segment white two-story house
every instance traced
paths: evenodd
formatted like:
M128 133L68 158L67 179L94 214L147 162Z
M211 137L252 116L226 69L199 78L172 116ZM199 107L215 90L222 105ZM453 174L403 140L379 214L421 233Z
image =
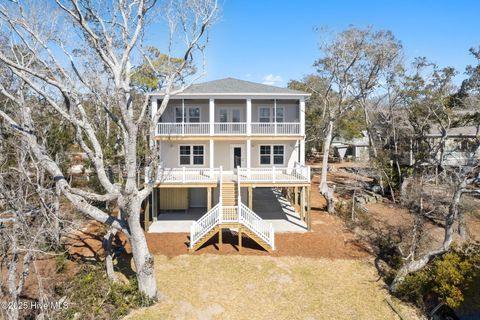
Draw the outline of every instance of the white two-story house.
M308 229L309 207L310 169L305 164L305 100L310 94L299 91L229 78L192 85L179 94L172 96L157 125L156 140L160 145L160 171L151 200L152 224L149 232L155 232L155 222L166 214L171 219L187 218L194 220L190 227L190 249L195 250L216 234L221 241L223 229L234 229L238 231L240 246L242 234L252 238L267 250L275 249L273 227L262 215L262 201L273 201L261 196L271 189L287 191L294 194L292 205ZM155 113L164 95L160 92L151 94L152 114ZM263 203L263 208L270 207L268 203Z

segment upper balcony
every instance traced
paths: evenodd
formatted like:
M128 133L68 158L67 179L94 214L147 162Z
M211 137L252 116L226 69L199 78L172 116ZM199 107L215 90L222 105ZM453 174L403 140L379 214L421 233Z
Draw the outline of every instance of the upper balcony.
M301 135L301 122L275 122L271 123L259 122L254 122L250 123L244 122L216 122L212 123L206 122L200 122L194 123L185 122L181 123L157 123L156 135L161 137L164 136L225 136L297 136Z

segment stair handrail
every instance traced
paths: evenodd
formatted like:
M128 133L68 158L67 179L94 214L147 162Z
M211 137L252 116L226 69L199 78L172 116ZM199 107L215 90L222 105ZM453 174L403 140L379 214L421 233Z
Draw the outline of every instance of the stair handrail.
M239 223L241 222L240 217L241 216L240 214L242 201L241 200L241 194L240 177L241 166L238 166L237 169L237 204L238 208L237 210L238 214L238 219Z
M240 223L245 226L266 243L275 251L274 232L273 225L266 222L261 218L247 206L241 203L239 214Z
M219 218L221 205L220 203L216 205L209 211L198 220L193 222L190 229L190 248L192 249L195 244L206 234L221 222Z
M218 200L219 208L219 222L220 224L223 220L223 190L222 192L223 186L223 176L222 178L223 172L223 166L220 166L219 171L219 202Z

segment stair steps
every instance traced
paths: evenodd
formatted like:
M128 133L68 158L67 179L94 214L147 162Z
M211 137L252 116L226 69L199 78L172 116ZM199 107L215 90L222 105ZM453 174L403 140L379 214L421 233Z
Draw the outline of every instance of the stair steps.
M233 206L237 205L238 193L236 185L233 183L223 183L222 186L222 197L223 205L228 206Z

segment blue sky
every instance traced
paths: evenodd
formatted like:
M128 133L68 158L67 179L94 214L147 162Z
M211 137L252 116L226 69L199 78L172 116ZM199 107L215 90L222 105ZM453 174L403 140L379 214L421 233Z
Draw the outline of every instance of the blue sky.
M416 56L424 56L441 66L452 66L459 70L458 83L464 78L463 72L466 65L475 62L468 52L469 47L480 47L480 20L478 16L480 9L480 1L410 1L366 1L340 0L336 1L276 0L224 0L221 17L212 29L206 56L207 62L205 81L227 77L231 77L283 86L291 79L300 79L303 75L314 72L312 65L318 54L319 35L313 31L314 27L327 27L333 31L341 31L352 25L359 27L372 26L376 29L390 29L404 45L406 59L410 61Z

